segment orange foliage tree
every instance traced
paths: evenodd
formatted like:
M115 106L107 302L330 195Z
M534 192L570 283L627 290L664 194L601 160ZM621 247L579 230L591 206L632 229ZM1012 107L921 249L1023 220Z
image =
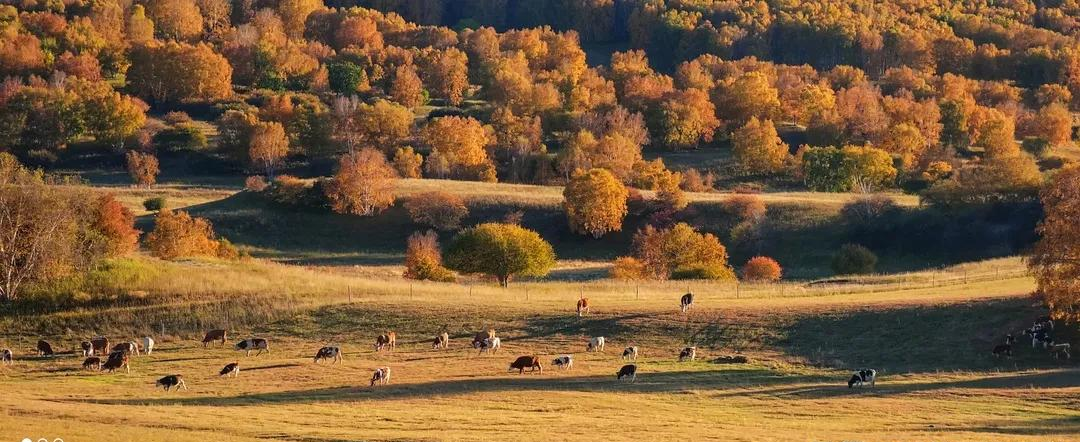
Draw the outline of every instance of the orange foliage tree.
M283 126L276 122L259 122L254 127L250 137L248 154L252 164L262 168L268 177L272 177L275 166L288 154L288 139Z
M134 151L128 151L126 155L127 169L134 182L139 185L149 187L156 183L156 178L160 171L158 160L153 154Z
M429 123L421 132L421 140L431 148L431 154L426 162L426 170L429 175L437 177L456 177L480 179L484 181L495 181L494 166L485 149L493 140L489 132L479 121L469 117L449 116L436 119Z
M210 256L214 257L219 256L226 257L232 254L231 246L216 239L212 226L208 220L191 216L183 211L161 210L156 217L154 230L149 233L146 238L146 246L154 256L169 260L185 257Z
M780 280L782 275L782 269L778 262L769 257L761 256L756 256L747 261L742 270L743 278L749 281L754 281L775 282Z
M571 230L598 238L611 231L621 231L623 220L628 211L627 206L628 190L612 173L604 169L592 169L576 176L564 188L564 207Z
M1058 173L1050 184L1041 191L1040 197L1043 204L1045 216L1037 228L1041 236L1033 251L1029 265L1035 275L1039 293L1054 318L1074 322L1080 320L1080 225L1076 221L1080 216L1080 167L1072 166Z
M404 205L414 222L427 225L440 230L453 230L459 227L462 219L468 215L469 211L461 197L450 193L438 191L418 194L409 198Z
M97 231L101 232L105 239L105 247L107 256L122 256L137 250L140 231L134 228L134 216L131 211L124 206L110 193L97 198L96 218L93 225Z
M392 205L394 201L393 190L397 175L382 153L372 148L365 148L357 152L344 154L340 159L338 171L325 187L325 193L334 211L338 213L366 216L373 215Z
M440 247L439 247L437 234L430 230L423 233L414 233L408 239L405 263L406 269L403 276L408 279L449 282L455 279L453 274L443 266Z

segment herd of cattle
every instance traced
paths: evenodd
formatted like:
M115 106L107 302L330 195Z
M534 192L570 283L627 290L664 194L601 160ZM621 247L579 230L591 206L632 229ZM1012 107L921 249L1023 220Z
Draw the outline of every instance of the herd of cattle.
M154 338L144 337L138 341L119 342L111 346L108 338L99 336L78 344L84 358L83 368L112 372L121 368L130 373L129 359L133 355L152 354L155 344ZM1054 325L1047 317L1022 332L1031 337L1033 349L1040 344L1056 358L1070 358L1071 345L1067 343L1056 343L1052 336ZM493 328L474 334L471 345L480 354L496 354L501 347L501 341ZM622 366L615 375L618 380L636 381L639 347L629 346L622 351L622 361L631 363ZM268 339L263 338L248 338L235 343L234 348L248 356L255 350L257 356L270 351ZM508 371L518 370L521 375L527 370L543 372L543 365L537 355L519 356L509 364ZM848 388L876 385L877 371L873 369L861 369L854 372L848 381ZM314 362L341 363L343 351L338 346L323 346L315 353ZM389 331L375 338L374 352L395 350L397 333ZM228 332L222 328L206 332L201 342L204 348L216 342L223 346L228 342ZM167 390L187 388L182 375L173 374L160 378L155 384ZM391 367L380 367L373 371L369 386L389 384ZM607 339L603 336L590 337L586 345L586 352L604 353ZM1012 356L1013 335L1008 334L1004 343L993 348L994 356ZM551 365L569 371L573 366L573 354L563 354L552 360ZM696 346L687 346L679 351L678 362L695 361L697 357ZM443 331L432 339L432 349L447 349L449 345L449 334ZM239 376L240 364L235 361L224 366L218 374L222 377ZM37 355L52 356L55 352L51 344L43 339L37 342ZM695 295L688 293L680 297L680 311L686 313L693 305ZM576 312L579 317L589 313L589 299L582 298L577 301ZM0 362L9 365L14 361L11 349L0 349Z

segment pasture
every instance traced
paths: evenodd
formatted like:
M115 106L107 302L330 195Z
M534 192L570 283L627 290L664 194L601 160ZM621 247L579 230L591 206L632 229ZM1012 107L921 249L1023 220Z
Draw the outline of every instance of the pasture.
M104 306L56 309L20 318L5 316L3 345L15 349L16 364L0 368L0 437L48 437L152 441L221 440L635 440L660 435L673 440L927 440L974 441L1065 440L1080 436L1078 371L1072 363L1052 360L1021 336L1014 359L995 359L989 351L1007 331L1015 334L1043 312L1028 296L1032 287L1018 260L1008 259L919 273L741 289L695 282L696 306L684 317L676 304L685 282L656 283L632 289L612 283L527 283L503 289L483 285L415 284L336 269L301 268L258 261L237 264L213 262L149 263L157 272L117 279L118 290L139 294ZM118 339L152 335L159 341L153 355L132 357L131 374L81 371L81 356L69 352L95 332ZM198 343L203 329L227 325L231 344L248 336L269 337L271 352L258 357ZM641 347L637 383L616 382L620 350L628 344ZM498 354L479 356L468 344L473 332L494 326L504 343ZM849 390L844 383L851 370L863 367L879 369L878 387ZM541 355L545 373L506 373L508 363L523 353ZM313 364L316 349L329 344L342 346L345 360L339 365ZM183 374L190 389L176 393L154 389L153 381L167 374ZM37 336L46 336L63 354L47 359L30 355ZM372 351L375 335L396 330L399 347L392 353ZM367 387L373 369L392 366L392 380L388 386ZM591 299L592 312L580 319L572 311L580 291ZM607 336L606 354L584 352L589 336ZM549 361L565 352L575 355L574 369L560 372ZM429 340L442 329L450 333L450 349L432 351ZM216 371L232 360L241 362L240 377L219 379ZM675 362L683 345L698 345L697 362ZM738 354L750 359L746 364L712 363L717 357ZM116 265L135 275L147 257Z

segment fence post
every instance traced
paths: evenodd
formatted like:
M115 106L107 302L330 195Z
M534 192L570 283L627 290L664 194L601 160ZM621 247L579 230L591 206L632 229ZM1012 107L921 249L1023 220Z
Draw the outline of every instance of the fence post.
M739 299L740 297L740 293L741 283L737 281L736 284L736 299Z
M640 299L639 292L639 285L635 285L635 300L639 300Z
M525 286L525 293L526 301L530 300L529 299L529 295L528 286Z

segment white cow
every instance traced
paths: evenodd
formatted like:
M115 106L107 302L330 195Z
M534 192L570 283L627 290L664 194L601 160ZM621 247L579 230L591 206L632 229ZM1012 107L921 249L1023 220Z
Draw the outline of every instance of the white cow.
M142 338L142 342L144 351L146 355L150 355L154 349L155 343L154 339L148 336Z
M605 344L605 337L601 336L599 337L595 337L591 338L589 342L587 347L587 351L598 352L603 352Z
M572 355L561 355L560 357L556 358L552 361L552 365L564 370L568 370L572 368L573 362Z
M490 350L491 353L496 353L501 346L501 338L497 337L487 338L481 342L478 355Z

